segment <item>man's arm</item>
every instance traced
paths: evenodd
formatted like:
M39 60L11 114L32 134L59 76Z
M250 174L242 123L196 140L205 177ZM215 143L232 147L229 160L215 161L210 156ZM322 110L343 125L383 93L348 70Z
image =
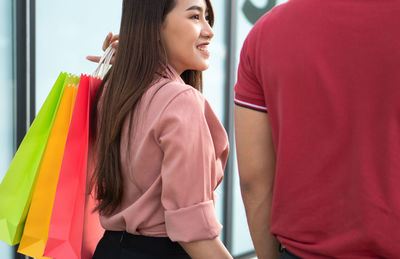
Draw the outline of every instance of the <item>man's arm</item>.
M276 160L269 121L267 113L257 111L235 105L234 111L236 147L239 171L241 192L246 211L247 219L251 235L257 255L259 259L275 259L279 257L278 243L275 237L270 234L270 218Z

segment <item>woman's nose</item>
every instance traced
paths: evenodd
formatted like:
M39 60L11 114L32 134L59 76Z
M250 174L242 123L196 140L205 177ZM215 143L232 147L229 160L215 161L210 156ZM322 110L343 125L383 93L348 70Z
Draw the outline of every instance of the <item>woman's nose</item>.
M211 39L212 39L214 35L214 31L213 30L208 22L205 22L202 30L201 36L204 37Z

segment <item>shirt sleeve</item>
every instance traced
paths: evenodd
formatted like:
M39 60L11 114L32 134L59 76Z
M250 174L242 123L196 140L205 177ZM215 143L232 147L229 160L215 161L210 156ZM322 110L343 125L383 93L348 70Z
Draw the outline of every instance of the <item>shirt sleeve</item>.
M235 86L235 98L234 100L235 104L260 111L267 112L267 107L265 103L264 94L262 86L256 76L254 72L255 71L252 65L252 60L254 63L254 57L251 52L255 50L255 46L250 46L255 32L253 30L253 34L249 34L244 43L241 51L240 60L238 71L238 77L237 82Z
M215 151L212 136L204 113L205 101L201 94L196 92L197 90L189 89L176 96L167 106L160 117L158 139L161 148L164 154L161 171L162 185L161 201L165 210L165 221L167 233L172 241L188 242L215 238L220 233L222 226L217 220L214 208L213 192L220 181L216 182L216 176L222 175L222 169Z

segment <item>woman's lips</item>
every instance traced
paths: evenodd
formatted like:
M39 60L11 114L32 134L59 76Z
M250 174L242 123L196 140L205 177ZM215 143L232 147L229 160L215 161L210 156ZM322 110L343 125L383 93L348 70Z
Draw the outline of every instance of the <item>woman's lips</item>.
M197 45L197 49L205 56L209 57L210 55L210 51L209 53L208 47L209 43L204 43Z

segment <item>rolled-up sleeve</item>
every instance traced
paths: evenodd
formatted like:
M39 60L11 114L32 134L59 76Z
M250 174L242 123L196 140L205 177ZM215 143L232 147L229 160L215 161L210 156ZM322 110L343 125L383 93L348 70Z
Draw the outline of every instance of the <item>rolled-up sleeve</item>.
M158 122L156 135L163 153L163 161L161 167L162 190L161 197L162 204L165 210L165 221L167 233L172 241L190 242L200 240L211 239L219 235L222 226L217 220L214 208L213 191L219 183L217 176L221 174L222 169L216 157L213 139L205 114L205 98L193 88L182 92L173 99L164 110Z

